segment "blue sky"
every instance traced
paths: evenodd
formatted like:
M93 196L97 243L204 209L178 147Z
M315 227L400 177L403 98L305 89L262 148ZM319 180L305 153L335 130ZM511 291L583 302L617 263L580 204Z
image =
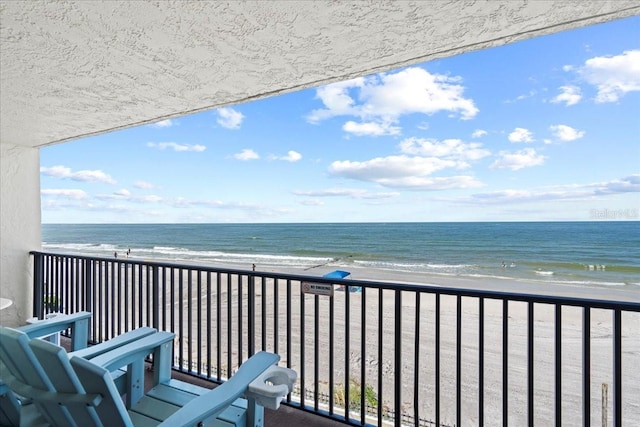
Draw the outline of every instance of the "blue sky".
M47 147L41 150L42 223L196 223L462 221L640 220L640 16L546 36L280 96Z

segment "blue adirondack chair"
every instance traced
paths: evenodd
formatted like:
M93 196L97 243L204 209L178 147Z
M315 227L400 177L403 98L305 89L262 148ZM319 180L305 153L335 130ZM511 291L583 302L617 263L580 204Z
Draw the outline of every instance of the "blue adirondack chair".
M95 346L87 347L88 341L88 322L91 316L90 312L80 312L71 314L59 315L53 318L43 320L14 329L26 340L34 338L43 337L66 330L70 330L71 336L71 348L74 352L68 353L68 357L75 355L87 358L96 357L115 348L157 332L154 328L141 328L121 335L113 339ZM0 426L38 425L42 420L33 404L29 406L30 400L16 396L4 382L3 377L7 375L7 368L3 363L4 358L0 358ZM127 391L127 382L126 371L117 370L111 373L119 393L125 395ZM4 349L6 341L0 337L0 352L12 351L12 348Z
M264 406L277 409L282 399L291 392L296 379L296 373L289 369L275 366L280 357L275 354L260 352L243 363L235 375L223 384L212 390L171 379L171 361L174 333L158 332L112 350L91 359L75 356L69 358L61 347L42 340L12 340L12 334L4 328L0 328L0 336L23 353L18 372L33 372L30 376L11 375L7 383L16 392L32 399L47 422L55 426L168 426L172 427L218 425L263 426ZM110 372L116 368L127 366L129 371L144 371L144 358L152 354L154 363L153 388L144 395L144 383L134 387L127 403L123 402Z

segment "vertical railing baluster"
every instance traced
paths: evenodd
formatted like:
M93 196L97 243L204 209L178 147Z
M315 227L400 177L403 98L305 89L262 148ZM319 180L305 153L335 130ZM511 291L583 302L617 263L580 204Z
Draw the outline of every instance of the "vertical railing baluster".
M334 391L335 393L334 384L334 356L335 352L334 325L335 320L334 311L335 306L334 303L334 296L329 301L329 350L328 354L329 358L329 414L332 415L334 414Z
M613 417L613 423L614 427L622 427L622 341L622 322L621 311L618 307L613 310L613 380L614 384L613 389L614 406Z
M170 287L171 285L170 294L171 305L170 322L170 332L175 333L175 320L176 302L175 295L176 285L176 281L175 268L170 268Z
M402 298L402 294L400 290L395 290L394 326L394 367L395 371L394 384L394 414L395 412L394 422L395 426L400 427L401 423L401 416L402 412L401 408L402 372Z
M216 275L216 289L217 293L216 298L216 346L217 348L216 353L217 373L216 377L219 382L221 380L222 350L221 344L222 338L221 324L222 316L221 312L222 306L221 298L222 292L221 290L222 286L221 277L221 273L218 272Z
M502 371L503 379L502 383L503 390L502 395L503 399L502 403L503 409L502 407L503 412L502 416L503 420L503 426L508 427L508 399L509 395L508 390L508 362L509 356L508 341L508 323L509 303L508 299L503 299L503 328L502 332L503 346L503 362Z
M590 307L583 307L583 325L582 348L582 364L583 378L582 382L583 408L583 427L590 427L591 423L591 412L590 408L591 390L591 330Z
M211 272L207 270L206 279L206 326L205 324L206 332L206 350L207 372L207 377L210 378L212 377L212 369L211 365L212 357L212 338L211 334L212 326L212 315L211 311L212 307L211 300Z
M160 292L159 279L160 275L158 266L154 264L152 272L152 294L150 299L149 297L149 301L151 301L152 307L151 306L152 314L152 322L149 324L153 327L157 329L159 328L160 296Z
M255 354L255 337L256 333L255 324L256 309L255 290L255 276L253 273L248 276L248 284L247 313L248 321L247 330L248 348L249 356ZM264 333L264 327L263 329L263 335ZM264 311L264 304L263 309Z
M198 368L197 373L202 374L202 309L202 272L197 271L197 290L196 305L197 303L196 312L197 321L196 340L197 347L196 354L196 360ZM206 362L209 364L209 361Z
M117 335L116 328L116 313L117 309L116 305L116 301L118 301L117 292L117 273L116 266L117 260L111 260L107 262L108 268L105 268L105 287L108 287L109 291L109 298L105 300L105 315L108 319L107 324L110 325L110 329L108 330L107 339L113 338Z
M152 287L152 283L154 275L153 276L155 265L151 265L146 271L146 280L145 285L146 299L151 300L153 294ZM149 307L148 304L143 304L146 309L146 326L151 326L153 325L151 317L152 313L152 307Z
M305 293L300 291L300 361L300 370L299 374L300 382L301 406L303 408L305 407L306 389L306 378L305 373L306 369L305 350L305 339L306 335L305 324Z
M238 332L238 365L239 367L243 360L243 303L243 284L242 275L237 274L238 289L237 301L238 299L238 326L237 324Z
M266 279L265 277L261 277L261 336L261 350L266 351L267 349L267 296ZM274 309L277 311L277 292L274 292L275 295L273 300L275 305ZM277 354L277 350L273 352Z
M457 316L456 325L456 425L461 426L461 392L462 362L461 364L462 356L462 299L460 295L456 295L456 312Z
M192 273L192 269L188 269L187 272L187 324L186 328L187 342L187 361L188 371L193 371L193 348L192 350L193 334L192 325L193 309L192 305L193 297L193 285L192 287L193 280Z
M103 303L105 298L106 290L106 286L104 282L104 278L106 267L106 263L101 261L98 265L98 321L97 323L99 328L98 331L98 342L102 342L105 338L104 333L105 318L104 317L104 307Z
M179 334L178 339L178 351L179 367L180 371L184 371L184 313L184 294L184 269L180 268L178 271L178 327Z
M167 279L167 268L163 266L162 271L162 276L161 284L162 282L161 291L161 303L162 309L161 313L162 317L162 330L165 331L167 330L167 295L168 291L167 286L170 286L170 282Z
M127 331L131 330L131 326L129 323L129 297L131 289L130 290L130 285L131 263L125 263L124 276L124 290L123 288L124 294L123 300L124 310L124 321L125 325L124 330Z
M350 304L350 292L349 287L347 284L345 287L345 345L344 353L345 371L344 385L345 391L345 417L348 422L350 419L350 361L350 313L351 309Z
M555 304L555 384L555 425L558 427L562 425L562 304Z
M530 300L527 304L528 309L527 322L527 369L528 375L527 383L528 423L530 427L534 427L534 398L535 394L534 385L534 322L534 304Z
M319 402L319 346L318 347L319 339L319 296L314 294L314 389L313 393L314 397L314 410L317 411Z
M232 330L232 312L233 314L232 305L232 277L230 273L227 273L227 328L227 367L226 378L230 378L233 366L232 365L232 351L233 347Z
M434 342L435 351L435 408L436 426L440 427L440 355L440 299L441 293L435 293L435 344Z
M478 409L479 407L478 419L479 427L484 427L484 349L485 345L484 338L484 319L485 301L484 297L479 297L479 320L478 324L479 344L478 368L479 384Z
M274 316L273 320L274 324L274 341L273 346L274 350L273 350L275 354L279 354L279 309L279 278L273 278L274 288L274 299L273 303L274 309Z
M287 338L286 342L287 362L287 368L292 368L292 359L293 357L291 349L291 342L292 338L291 334L292 324L292 307L291 284L291 280L287 278L286 283L286 322ZM291 401L291 392L287 396L287 402L290 403Z
M383 314L384 313L383 306L383 289L378 287L378 361L377 365L378 373L378 379L377 377L378 385L377 390L378 392L379 402L377 410L378 426L382 426L383 419L382 416L382 402L381 402L383 394L383 373L382 369L383 361L383 327L384 323Z
M361 391L361 425L366 425L366 420L367 409L366 406L367 402L365 398L366 396L366 372L365 368L366 364L366 350L367 346L366 333L366 286L361 289L361 335L360 339L361 345L360 353L361 359L361 373L360 377Z
M415 291L415 323L414 330L415 328L414 345L414 378L413 382L414 388L413 392L414 394L413 404L414 408L414 419L416 424L419 424L420 419L419 414L420 390L419 386L420 382L420 357L419 359L420 351L420 334L421 312L420 308L421 304L421 292Z
M124 303L124 299L122 293L122 267L127 265L118 261L116 264L117 272L117 281L116 286L117 294L116 292L117 310L114 310L115 313L117 311L116 327L117 333L114 335L120 335L122 332L122 307Z
M93 275L93 269L94 261L87 259L82 260L84 267L84 280L85 298L84 309L89 312L93 313L94 309L94 296L92 279ZM92 325L90 332L91 334L90 341L95 341L95 321L93 318L89 321Z

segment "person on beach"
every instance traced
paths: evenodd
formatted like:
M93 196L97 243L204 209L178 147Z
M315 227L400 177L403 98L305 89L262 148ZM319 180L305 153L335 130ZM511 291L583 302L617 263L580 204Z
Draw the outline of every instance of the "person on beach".
M252 271L255 271L256 267L256 265L254 264L252 264Z
M118 259L117 258L118 256L117 252L114 252L114 258Z

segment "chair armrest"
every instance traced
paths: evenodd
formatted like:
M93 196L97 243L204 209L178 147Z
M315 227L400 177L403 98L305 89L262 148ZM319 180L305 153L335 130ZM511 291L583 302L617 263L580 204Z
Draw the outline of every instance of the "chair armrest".
M155 368L166 369L170 377L172 344L175 334L173 333L161 331L144 337L101 354L95 357L91 358L91 362L110 371L144 360L149 355L153 353L154 357L154 362L161 364L160 360L166 360L167 367L159 366Z
M71 314L64 314L58 315L52 318L40 320L32 324L22 326L17 329L26 334L30 338L35 338L49 335L71 328L72 330L72 350L79 350L87 347L88 339L88 323L91 316L90 312L83 311Z
M249 384L245 397L250 401L254 401L264 407L275 410L279 408L281 401L292 391L297 378L297 374L294 370L274 365L270 367Z
M117 348L136 341L147 336L152 335L158 331L154 328L148 327L141 327L134 330L124 333L106 341L80 350L69 353L69 356L76 356L88 359L94 358Z
M193 399L161 423L158 427L173 427L177 425L198 425L201 421L205 426L208 420L212 420L236 400L244 395L250 383L260 376L261 374L279 361L280 357L274 353L259 352L243 363L235 374L223 384Z

